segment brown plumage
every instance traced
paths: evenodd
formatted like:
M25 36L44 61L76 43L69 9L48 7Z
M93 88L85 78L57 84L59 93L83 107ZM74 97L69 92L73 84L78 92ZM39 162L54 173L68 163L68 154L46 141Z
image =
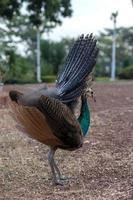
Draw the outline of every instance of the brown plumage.
M15 119L16 119L23 132L27 133L29 136L50 147L50 151L48 159L53 175L54 183L58 184L62 184L62 177L58 168L54 160L54 154L56 149L58 148L70 150L74 150L81 147L83 143L83 138L86 134L88 130L90 118L89 113L87 102L88 84L86 83L90 82L89 75L92 71L93 67L95 64L98 51L96 41L91 34L85 37L82 35L75 43L69 53L64 66L64 70L60 73L58 77L56 86L49 89L43 88L39 90L23 94L23 93L16 91L10 91L9 94L11 101L10 105L15 115ZM79 109L79 119L75 114L75 110L80 102L81 105Z
M68 149L70 150L76 148L82 144L82 136L79 123L78 122L76 118L70 109L64 104L58 100L51 97L43 96L41 96L38 101L37 105L33 107L22 105L21 103L17 103L13 101L10 103L11 107L15 114L14 119L21 125L21 129L31 137L51 147L57 148ZM9 95L12 96L12 90ZM16 92L16 96L17 94L21 94Z
M10 105L15 114L14 118L20 125L20 129L34 139L38 140L40 142L52 147L58 146L63 144L62 143L61 140L54 136L51 129L48 124L46 118L37 108L19 105L15 102L11 102Z

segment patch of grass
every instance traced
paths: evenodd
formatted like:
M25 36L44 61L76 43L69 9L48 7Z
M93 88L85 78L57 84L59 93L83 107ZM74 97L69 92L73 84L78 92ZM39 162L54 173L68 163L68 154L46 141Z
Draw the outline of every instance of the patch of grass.
M43 83L44 82L50 83L55 82L55 81L57 77L54 75L46 75L48 76L43 76L42 79Z
M129 82L133 81L131 80L127 79L129 80L125 79L121 79L121 80L116 77L115 80L116 81L112 81L110 77L96 77L95 80L97 82L101 82L105 83L103 82L108 83L113 83L126 82L124 83Z
M100 81L105 82L110 81L110 78L108 77L96 77L96 81Z

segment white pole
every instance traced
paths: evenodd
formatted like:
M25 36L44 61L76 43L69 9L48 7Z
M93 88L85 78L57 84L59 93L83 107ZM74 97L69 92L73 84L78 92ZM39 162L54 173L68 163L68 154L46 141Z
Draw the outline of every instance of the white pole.
M114 24L113 36L112 49L112 59L111 72L111 80L114 81L115 79L116 64L116 35L115 26L115 22Z
M111 72L111 80L114 81L115 80L116 72L116 19L118 15L118 12L114 13L112 13L111 18L113 20L114 26L113 32L112 43L112 57Z
M40 59L40 31L38 27L37 30L37 50L36 54L37 58L37 69L36 74L37 78L37 82L41 82L41 72Z

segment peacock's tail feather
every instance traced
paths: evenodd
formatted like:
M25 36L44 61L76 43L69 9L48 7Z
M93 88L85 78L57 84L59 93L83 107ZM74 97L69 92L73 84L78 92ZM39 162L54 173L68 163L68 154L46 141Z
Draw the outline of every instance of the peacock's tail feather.
M97 45L97 41L93 36L92 34L86 36L82 35L78 38L70 50L63 67L61 72L59 73L56 86L57 87L59 99L63 102L66 103L74 101L80 96L82 95L84 90L86 86L86 80L92 71L94 66L95 65L99 49L98 49Z

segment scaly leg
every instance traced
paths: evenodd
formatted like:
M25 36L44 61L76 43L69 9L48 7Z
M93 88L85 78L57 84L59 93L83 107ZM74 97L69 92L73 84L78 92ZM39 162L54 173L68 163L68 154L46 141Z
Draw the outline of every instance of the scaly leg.
M56 181L56 173L54 167L53 160L55 159L53 159L55 151L55 150L51 148L48 155L48 159L52 173L54 181Z
M59 169L56 164L54 160L54 156L56 149L57 148L50 148L49 154L48 155L48 159L51 169L53 176L53 180L55 184L63 185L63 182L61 180L62 178L60 177L62 177ZM57 172L58 178L56 175Z
M62 180L67 180L68 178L68 177L61 175L60 171L55 161L56 160L53 160L53 164L56 171L59 179Z

